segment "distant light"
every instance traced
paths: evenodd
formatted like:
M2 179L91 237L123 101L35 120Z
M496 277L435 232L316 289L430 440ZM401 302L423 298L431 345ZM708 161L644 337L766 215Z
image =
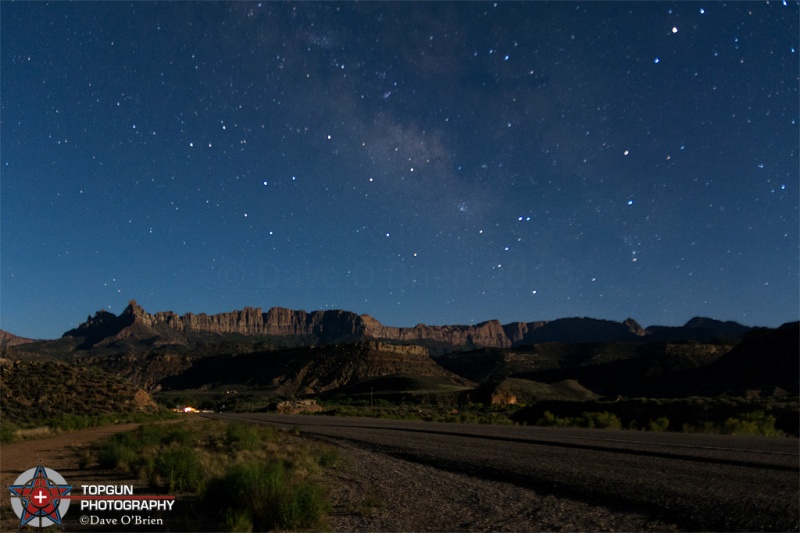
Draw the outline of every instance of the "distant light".
M657 64L660 62L660 58L656 57L654 60L654 63Z
M700 14L705 14L705 12L704 8L700 8L699 10Z
M628 154L629 156L629 151L627 150L625 150L623 155L627 156Z
M674 34L678 32L678 28L677 27L673 27L672 29L672 33Z
M263 181L263 185L266 186L268 185L268 182L267 181Z
M630 206L634 204L634 201L632 200L628 200L627 202L627 206L628 205Z

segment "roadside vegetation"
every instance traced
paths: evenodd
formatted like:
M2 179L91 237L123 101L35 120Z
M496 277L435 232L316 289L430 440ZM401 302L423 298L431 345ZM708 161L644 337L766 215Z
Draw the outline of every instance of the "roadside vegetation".
M157 412L109 413L98 415L84 415L66 414L59 416L42 419L29 419L19 424L5 418L0 419L0 443L7 444L15 442L49 437L60 433L102 426L131 423L145 423L174 418L175 414L165 409L161 409Z
M659 399L633 399L617 401L568 402L548 401L525 405L520 404L492 406L474 403L454 407L412 404L395 404L382 399L368 400L341 400L333 402L319 402L326 409L319 415L340 416L360 416L393 419L464 423L637 430L778 437L783 436L797 436L798 402L791 399L784 401L756 401L740 398L715 397L717 398Z
M117 434L97 444L91 457L85 459L86 466L119 470L132 477L147 481L152 489L179 495L176 505L179 513L164 518L174 527L192 530L231 531L235 532L304 529L323 529L330 506L320 480L322 469L334 467L339 461L338 451L334 448L306 441L269 427L207 420L192 419L175 424L147 424L132 432Z
M316 403L324 409L316 416L347 416L433 422L594 428L764 436L798 436L800 432L800 402L796 396L774 397L718 396L712 397L660 398L599 398L583 401L569 401L554 399L494 405L465 401L457 394L430 395L399 400L376 394L371 399L368 393L353 396L333 398L318 398ZM224 395L191 395L158 396L158 400L178 405L184 402L204 408L224 407L224 411L241 412L265 412L282 399L272 395L250 392Z

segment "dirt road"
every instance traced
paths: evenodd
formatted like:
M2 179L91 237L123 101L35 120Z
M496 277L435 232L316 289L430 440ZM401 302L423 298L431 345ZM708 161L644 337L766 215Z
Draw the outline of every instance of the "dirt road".
M351 494L343 496L351 505L367 494L378 494L378 504L360 519L342 513L342 526L334 529L369 530L579 530L796 530L800 529L800 452L797 439L776 439L623 431L579 430L421 423L368 419L251 414L222 414L215 417L300 429L303 433L341 443L356 460L354 465L339 474L346 485L349 479Z
M45 467L55 470L67 480L78 480L83 483L106 482L134 484L140 484L139 480L121 480L112 473L95 469L81 469L80 464L81 456L92 443L113 434L134 429L141 424L134 423L108 426L58 434L52 437L3 445L0 449L0 484L3 488L0 492L0 531L15 531L19 525L19 519L11 512L10 501L10 493L6 487L14 483L15 479L25 471L36 466L41 462Z

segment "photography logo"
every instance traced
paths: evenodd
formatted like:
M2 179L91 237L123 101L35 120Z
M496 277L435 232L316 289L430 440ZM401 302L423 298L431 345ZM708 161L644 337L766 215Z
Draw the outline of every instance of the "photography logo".
M70 495L72 488L59 473L54 470L46 468L41 465L23 472L9 488L11 492L11 505L15 513L20 520L20 527L27 525L41 528L56 524L60 525L70 505Z

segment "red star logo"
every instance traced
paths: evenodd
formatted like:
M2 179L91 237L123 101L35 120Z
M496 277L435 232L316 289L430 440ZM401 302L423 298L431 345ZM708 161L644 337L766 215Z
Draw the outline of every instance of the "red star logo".
M24 484L9 486L12 495L20 498L22 502L23 512L20 525L25 525L35 518L48 518L55 524L61 524L61 515L59 508L62 496L68 496L73 486L56 484L47 477L44 466L38 465L32 478Z

